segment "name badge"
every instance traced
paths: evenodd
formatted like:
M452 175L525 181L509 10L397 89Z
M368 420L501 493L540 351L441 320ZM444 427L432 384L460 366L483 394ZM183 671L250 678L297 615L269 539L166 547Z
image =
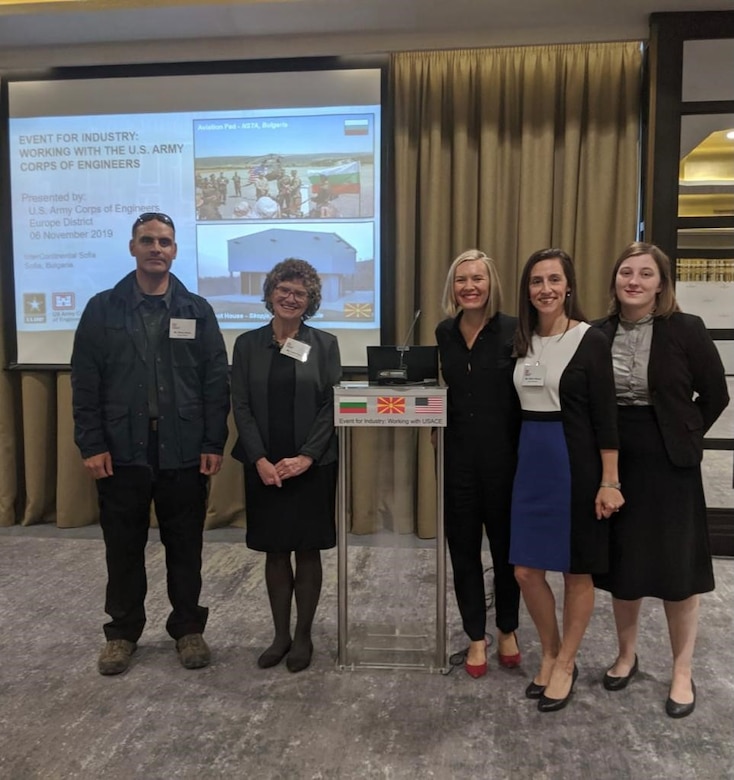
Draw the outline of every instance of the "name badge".
M169 338L174 339L186 339L193 340L196 336L196 319L172 318L170 319L169 334Z
M305 343L292 338L287 338L280 351L280 353L287 356L304 363L307 361L311 346Z
M534 365L528 364L523 365L523 371L521 381L521 386L528 387L541 387L545 385L546 366L538 364Z

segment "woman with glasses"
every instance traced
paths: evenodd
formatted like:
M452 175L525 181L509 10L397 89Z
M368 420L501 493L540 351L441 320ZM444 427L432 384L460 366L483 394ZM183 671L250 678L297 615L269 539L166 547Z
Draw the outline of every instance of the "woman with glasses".
M274 625L274 642L258 657L258 667L273 667L286 658L286 667L293 673L309 667L313 651L311 628L321 592L322 574L320 550L335 547L335 497L337 473L337 445L333 422L333 387L340 381L341 369L337 340L333 335L307 326L304 321L315 314L321 303L321 281L315 269L305 260L290 258L279 263L267 274L263 287L263 301L273 319L264 327L241 334L235 343L232 371L232 395L234 416L239 436L232 455L244 463L248 548L266 552L265 577ZM294 595L297 614L295 629L291 636L291 608Z

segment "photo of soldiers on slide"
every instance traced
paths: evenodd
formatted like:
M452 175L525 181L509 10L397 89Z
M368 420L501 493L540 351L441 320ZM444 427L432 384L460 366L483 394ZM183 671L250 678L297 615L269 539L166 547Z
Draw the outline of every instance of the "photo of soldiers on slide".
M257 157L211 157L196 161L195 178L197 190L196 219L200 221L258 219L309 220L350 219L374 216L374 167L371 156L343 158L326 154L302 154L295 155L269 155Z

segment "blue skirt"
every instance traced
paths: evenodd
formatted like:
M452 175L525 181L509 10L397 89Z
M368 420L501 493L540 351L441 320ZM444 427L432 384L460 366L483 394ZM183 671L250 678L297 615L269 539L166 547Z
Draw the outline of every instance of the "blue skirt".
M514 482L512 499L510 563L539 569L566 572L571 571L571 535L572 513L570 460L560 413L536 413L529 419L523 419L519 442L518 465Z

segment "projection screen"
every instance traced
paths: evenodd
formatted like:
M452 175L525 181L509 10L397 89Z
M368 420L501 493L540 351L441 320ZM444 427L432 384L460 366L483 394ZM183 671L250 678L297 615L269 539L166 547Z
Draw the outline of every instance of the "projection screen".
M5 269L12 265L12 294L6 301L15 312L11 364L18 366L65 366L69 361L74 331L89 297L113 285L135 266L128 248L133 220L143 212L165 212L175 221L178 252L172 270L189 289L206 297L214 308L229 349L241 330L262 325L270 318L261 300L264 275L276 262L290 256L310 261L322 275L322 307L310 323L338 335L344 366L364 366L367 344L380 344L383 159L382 139L384 70L381 66L301 68L287 70L201 73L139 74L74 73L74 77L8 79L3 86L7 125L5 223L12 228L5 241Z

